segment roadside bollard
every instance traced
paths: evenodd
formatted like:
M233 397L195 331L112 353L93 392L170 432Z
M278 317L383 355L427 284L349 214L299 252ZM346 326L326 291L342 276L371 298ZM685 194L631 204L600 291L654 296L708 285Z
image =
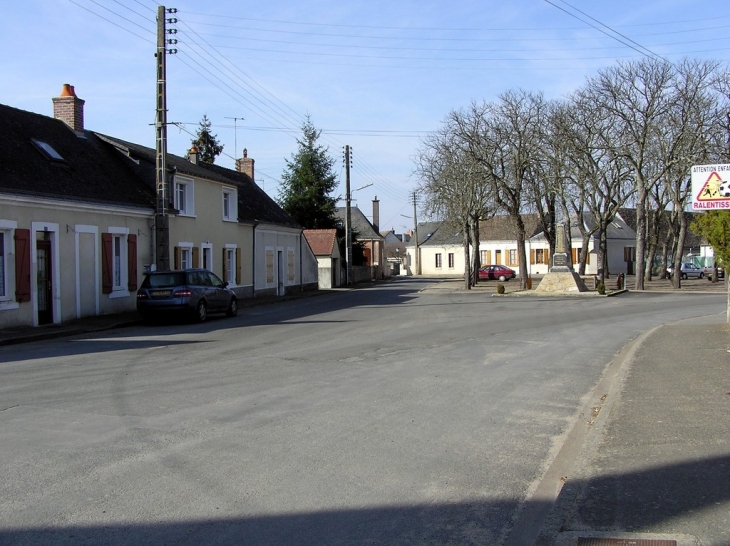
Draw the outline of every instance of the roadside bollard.
M617 276L616 284L616 288L617 290L621 290L623 289L624 281L624 275L625 274L621 273Z

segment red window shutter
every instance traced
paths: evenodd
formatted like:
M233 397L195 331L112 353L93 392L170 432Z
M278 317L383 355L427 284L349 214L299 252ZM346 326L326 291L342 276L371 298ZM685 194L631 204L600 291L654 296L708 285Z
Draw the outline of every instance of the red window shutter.
M128 291L137 291L137 235L132 234L127 237L128 255Z
M110 294L113 289L113 270L112 239L112 234L108 233L102 233L102 294Z
M236 274L236 278L235 280L236 284L241 284L241 250L240 248L236 248L236 271L235 276Z
M192 250L192 264L194 268L196 268L200 267L199 247L193 247Z
M178 246L174 246L174 250L173 269L178 270L181 268L181 248Z
M14 238L15 240L15 267L16 289L15 294L17 303L30 301L31 293L31 289L30 270L31 266L30 253L30 230L26 229L16 229Z

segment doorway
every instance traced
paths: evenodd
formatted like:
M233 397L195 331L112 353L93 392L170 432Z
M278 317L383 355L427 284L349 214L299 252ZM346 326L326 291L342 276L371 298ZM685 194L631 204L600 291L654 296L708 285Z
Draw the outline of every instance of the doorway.
M49 232L39 233L39 237L36 242L37 273L36 277L37 281L38 307L38 324L41 325L53 323L53 301L51 241Z

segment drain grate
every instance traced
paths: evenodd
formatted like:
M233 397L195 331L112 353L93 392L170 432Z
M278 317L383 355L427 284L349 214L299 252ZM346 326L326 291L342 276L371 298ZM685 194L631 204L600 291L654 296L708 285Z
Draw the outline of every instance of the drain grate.
M580 537L577 546L677 546L677 540L658 540L642 538L586 538Z

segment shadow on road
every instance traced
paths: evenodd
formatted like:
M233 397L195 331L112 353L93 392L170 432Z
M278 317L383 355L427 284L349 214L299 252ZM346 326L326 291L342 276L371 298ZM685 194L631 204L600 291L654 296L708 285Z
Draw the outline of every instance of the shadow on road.
M179 544L292 545L495 544L502 543L501 530L509 528L509 517L518 511L518 502L511 500L496 500L492 502L479 501L444 504L382 507L262 516L206 518L144 524L112 524L81 526L72 525L49 528L9 529L13 521L6 520L0 534L0 543L6 546L38 544L73 545L79 544L140 545ZM657 524L730 501L730 491L727 487L730 459L729 455L707 460L699 460L622 475L605 476L585 482L569 482L560 494L578 498L578 503L561 530L568 532L575 523L588 536L590 531L639 532L652 530ZM115 518L114 514L99 514L99 517Z

